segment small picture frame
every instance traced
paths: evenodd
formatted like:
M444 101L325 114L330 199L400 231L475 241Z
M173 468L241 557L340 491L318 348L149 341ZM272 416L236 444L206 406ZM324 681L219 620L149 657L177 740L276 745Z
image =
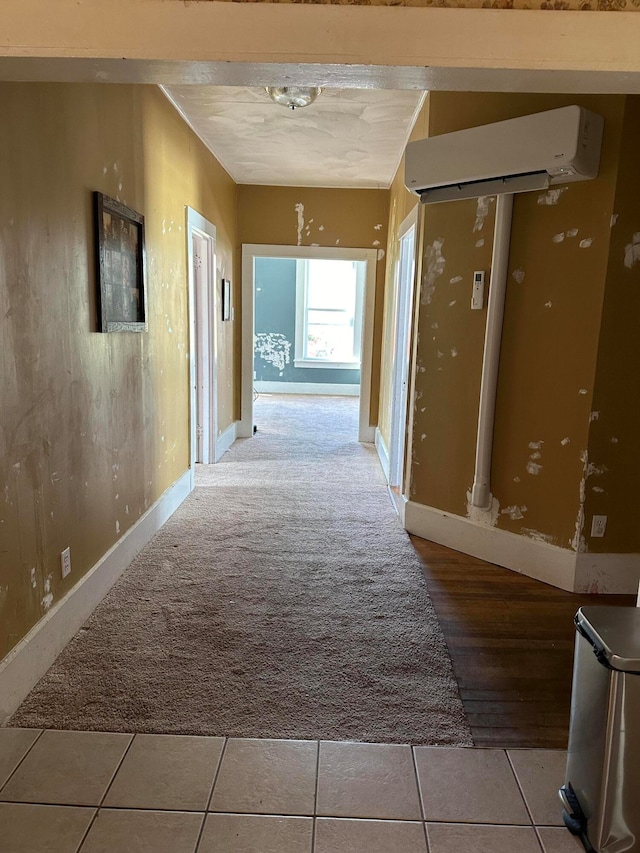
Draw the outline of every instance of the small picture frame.
M231 319L231 284L230 280L222 278L222 321L228 321Z
M98 332L142 332L147 330L146 310L144 220L142 215L118 201L96 191L94 195L94 205L98 310Z

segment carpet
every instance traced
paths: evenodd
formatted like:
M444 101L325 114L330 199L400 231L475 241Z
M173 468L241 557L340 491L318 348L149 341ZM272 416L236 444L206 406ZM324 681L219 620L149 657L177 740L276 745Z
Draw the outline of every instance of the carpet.
M445 644L416 554L393 509L374 447L357 443L358 404L356 399L262 396L255 405L256 437L237 441L216 466L198 466L196 489L139 555L10 720L10 725L67 729L276 738L302 738L469 746L472 741Z

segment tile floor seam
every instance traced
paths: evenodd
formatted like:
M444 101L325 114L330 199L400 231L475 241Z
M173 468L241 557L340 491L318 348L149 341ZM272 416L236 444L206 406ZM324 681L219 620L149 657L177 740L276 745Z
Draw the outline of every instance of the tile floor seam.
M534 831L542 853L545 853L545 847L537 827L538 826L534 825Z
M319 738L316 742L317 746L316 757L316 765L315 782L314 799L312 821L311 849L311 853L315 853L316 841L317 813L318 786L319 784L319 770L320 748L320 742Z
M2 798L2 793L12 778L18 770L29 754L43 735L46 729L41 729L40 732L31 745L27 750L0 789L0 801L4 801Z
M226 749L230 738L225 736L215 772L213 778L200 829L196 842L193 853L197 853L197 852L202 840L205 825L211 804L215 787L221 768Z
M457 820L432 820L428 819L424 823L435 825L448 825L471 826L478 826L500 828L521 829L536 828L525 824L503 823L491 823L475 820L471 821ZM560 828L558 827L542 827L545 828Z
M115 769L97 806L98 810L103 806L104 802L123 763L136 738L136 734L132 732L131 738L122 756Z
M76 849L75 853L81 853L82 849L93 826L96 820L98 814L100 810L99 807L96 807L93 815L81 839L79 844Z
M426 821L419 776L417 766L415 750L415 746L410 746L411 751L412 761L416 783L422 826L424 834L427 853L429 850L429 845L427 833Z
M530 808L522 786L508 750L507 748L504 751L509 765L513 774L519 791L527 812L531 821L531 825L535 827L535 823L532 812Z
M76 853L81 853L83 847L91 830L94 825L106 797L120 768L134 741L136 736L135 733L131 733L131 738L120 760L117 765L98 805L95 809L94 814L85 832L77 849Z
M76 808L80 807L97 808L101 810L118 811L152 812L165 813L202 814L208 814L201 809L188 809L181 807L145 807L121 805L112 805L106 804L99 806L70 806ZM45 803L27 803L31 805L52 805L56 807L63 807L69 804Z

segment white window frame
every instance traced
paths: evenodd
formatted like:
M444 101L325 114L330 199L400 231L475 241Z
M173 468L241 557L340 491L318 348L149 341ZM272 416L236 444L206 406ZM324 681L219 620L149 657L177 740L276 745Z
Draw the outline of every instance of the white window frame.
M312 261L318 259L296 259L296 318L294 367L299 368L311 368L361 370L363 315L363 305L365 289L366 267L366 262L357 262L356 297L354 320L354 356L352 360L341 361L318 358L310 358L305 355L305 343L307 336L308 294L309 266Z

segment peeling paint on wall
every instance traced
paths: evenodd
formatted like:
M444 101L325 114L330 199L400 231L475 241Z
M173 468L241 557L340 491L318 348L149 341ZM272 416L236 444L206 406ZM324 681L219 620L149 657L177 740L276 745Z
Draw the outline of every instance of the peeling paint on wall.
M577 236L579 229L577 228L571 228L573 229L569 229L566 233L567 238L573 238Z
M474 233L482 230L484 226L484 222L488 214L489 214L490 204L495 201L495 197L491 196L480 196L477 200L476 218L473 229Z
M436 238L433 242L427 249L425 257L425 271L423 277L423 285L422 304L430 304L435 290L437 280L444 272L446 261L442 253L442 249L444 241L444 238Z
M455 284L461 281L462 281L462 276L457 275L459 276L455 276L449 280L450 285L451 284ZM432 327L437 328L437 324L434 324Z
M562 446L565 446L569 444L570 443L570 439L569 437L565 437L560 442Z
M501 514L507 514L513 520L518 520L523 518L528 509L526 505L519 506L517 505L513 505L501 510Z
M579 488L579 499L580 503L575 525L575 532L570 544L574 551L581 553L585 552L587 549L586 541L583 533L585 521L585 515L584 506L586 498L586 486L588 459L588 451L581 452L580 458L583 464L583 475L580 481Z
M539 474L542 469L542 464L536 461L540 459L542 454L540 452L545 441L540 440L529 442L528 448L533 451L530 455L526 467L527 473L536 476Z
M559 232L552 237L552 241L555 243L559 243L564 241L565 237L565 232Z
M579 246L581 248L590 248L593 242L592 238L587 238L580 241Z
M286 339L285 336L279 333L262 333L255 336L255 353L281 371L290 363L291 342Z
M539 205L545 205L549 206L553 205L557 205L561 196L567 189L567 187L560 187L558 188L551 188L545 193L538 196L537 203Z
M595 421L599 419L600 413L599 411L592 411L589 417L589 421L591 422Z
M548 534L541 533L541 532L531 528L521 528L520 533L536 541L544 542L548 544L555 544L555 538Z
M520 268L513 271L512 276L517 283L521 284L524 280L525 276L525 271Z
M305 226L304 215L304 205L301 201L295 204L294 209L297 215L297 244L299 247L302 243L302 233Z
M53 594L51 591L51 586L52 574L49 574L46 579L44 587L45 595L41 602L41 606L44 612L47 612L50 608L53 602Z
M640 231L633 234L632 242L626 245L625 250L624 264L626 268L631 268L640 261Z
M485 241L484 238L480 238L480 239L476 241L475 246L476 248L480 248L483 246L484 246Z
M573 538L570 543L573 550L579 553L585 553L588 549L584 534L585 516L584 506L586 499L586 489L589 478L593 476L599 476L608 471L606 465L597 465L589 462L588 455L588 451L581 452L580 458L583 464L583 475L580 481L579 490L579 496L580 504L575 527L575 533ZM605 491L597 486L592 488L595 491Z

